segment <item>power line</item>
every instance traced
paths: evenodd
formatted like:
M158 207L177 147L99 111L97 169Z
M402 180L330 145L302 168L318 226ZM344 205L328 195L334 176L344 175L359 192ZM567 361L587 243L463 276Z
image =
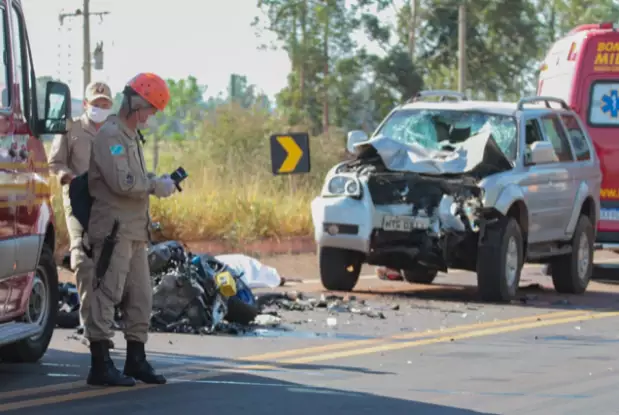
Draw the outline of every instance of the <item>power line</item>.
M91 53L90 22L90 16L99 16L102 20L104 16L110 14L110 11L92 12L90 10L90 0L83 0L83 5L82 9L78 9L73 13L59 13L59 20L61 26L62 26L66 18L83 17L83 90L91 81L91 68L92 64L91 57Z

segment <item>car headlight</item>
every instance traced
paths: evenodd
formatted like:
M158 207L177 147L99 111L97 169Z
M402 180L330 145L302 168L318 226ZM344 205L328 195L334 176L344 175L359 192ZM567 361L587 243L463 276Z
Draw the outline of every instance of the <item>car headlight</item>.
M359 182L356 178L345 176L335 176L329 180L324 193L325 196L344 196L359 197L361 194L361 186Z

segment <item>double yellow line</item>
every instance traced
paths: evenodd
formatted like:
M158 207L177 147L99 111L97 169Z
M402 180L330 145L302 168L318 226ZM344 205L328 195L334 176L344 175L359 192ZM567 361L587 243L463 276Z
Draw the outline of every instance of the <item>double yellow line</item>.
M619 312L588 312L580 310L572 310L459 326L440 330L431 330L423 332L407 333L380 339L360 340L261 354L238 358L241 365L228 368L207 368L203 365L185 365L165 368L159 371L166 374L180 373L196 369L198 372L173 377L177 380L189 381L215 377L230 372L245 372L253 370L271 370L297 364L305 364L358 356L473 338L557 325L619 316ZM140 384L131 388L92 388L86 386L84 380L79 381L18 390L0 393L0 412L111 395L126 392L153 388L159 385ZM68 390L68 393L5 403L4 402L22 397L49 394Z

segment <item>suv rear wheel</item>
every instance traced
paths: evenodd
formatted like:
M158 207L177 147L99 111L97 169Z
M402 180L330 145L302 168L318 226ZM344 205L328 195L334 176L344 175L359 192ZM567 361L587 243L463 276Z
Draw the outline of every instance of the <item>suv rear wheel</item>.
M34 282L29 300L28 308L24 317L23 321L27 323L39 324L43 327L40 334L0 348L0 360L13 363L33 363L38 361L46 352L52 337L53 331L55 327L58 308L58 275L52 249L44 243L34 278Z
M477 259L477 275L478 287L482 300L504 302L514 298L518 289L523 262L523 240L520 226L514 218L504 217L486 229L485 239L478 248Z
M556 291L560 293L579 294L584 293L589 283L592 273L593 267L594 235L593 227L588 217L581 214L577 223L572 240L572 253L553 259L552 264L550 268L554 286Z
M352 291L358 281L363 261L363 254L356 251L330 247L321 247L319 250L319 265L322 285L328 290L337 291Z

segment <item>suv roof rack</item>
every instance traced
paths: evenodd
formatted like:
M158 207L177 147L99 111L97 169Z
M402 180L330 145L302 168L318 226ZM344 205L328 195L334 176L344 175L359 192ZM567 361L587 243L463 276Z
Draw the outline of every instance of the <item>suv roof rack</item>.
M543 101L546 105L547 108L553 108L550 106L550 102L554 102L560 104L564 110L570 110L570 108L566 102L561 98L542 96L534 96L532 97L528 97L522 98L518 101L517 108L518 110L522 110L524 108L524 104L531 103L539 102Z
M464 94L456 91L448 90L430 90L426 91L420 91L414 96L409 99L407 103L419 101L425 97L440 97L440 101L445 101L447 97L454 98L458 101L468 100L468 97Z

